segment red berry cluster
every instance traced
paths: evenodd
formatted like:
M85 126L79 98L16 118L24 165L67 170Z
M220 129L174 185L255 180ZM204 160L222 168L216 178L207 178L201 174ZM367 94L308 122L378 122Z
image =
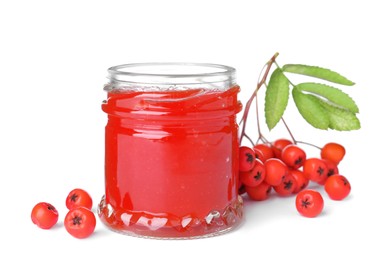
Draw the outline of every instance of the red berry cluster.
M68 233L77 238L85 238L91 235L94 231L96 224L96 219L94 214L91 210L92 206L92 198L84 189L73 189L68 195L66 199L66 206L69 210L64 219L64 225ZM50 229L57 223L59 216L57 209L52 204L45 202L40 202L35 205L31 213L31 219L34 224L43 229Z
M347 179L343 176L339 174L338 165L345 155L345 149L342 145L335 143L327 143L321 150L321 158L308 158L304 150L289 140L285 139L279 139L272 143L257 144L252 148L245 146L239 147L239 194L247 193L248 197L254 200L261 201L267 199L273 189L279 196L288 196L293 194L297 194L296 203L297 208L302 215L309 217L317 216L322 210L323 206L323 200L319 191L303 190L308 186L310 181L324 186L326 192L331 199L336 200L342 200L350 194L351 187Z

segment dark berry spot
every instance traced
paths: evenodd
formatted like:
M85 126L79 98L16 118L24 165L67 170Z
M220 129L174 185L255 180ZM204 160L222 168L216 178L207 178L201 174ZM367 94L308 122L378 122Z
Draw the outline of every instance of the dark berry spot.
M248 153L245 154L247 158L247 162L252 163L254 160L254 156L252 154Z
M327 175L328 177L334 175L335 171L333 169L329 169Z
M342 179L344 186L348 185L348 180L347 182L346 178L342 177L341 179Z
M245 186L243 185L239 188L238 193L240 194L244 194L246 191Z
M320 176L323 175L324 171L324 168L323 168L319 166L317 172Z
M56 210L55 207L49 204L48 206L47 204L47 209L51 211L55 211Z
M290 190L291 189L293 184L292 181L286 181L288 182L284 182L284 189L286 190Z
M76 216L72 219L73 225L81 225L82 223L82 218L80 216Z
M257 172L257 173L254 177L255 180L257 181L261 179L262 173L261 172Z
M76 193L73 193L70 198L71 201L74 202L77 200L78 196Z
M302 165L303 161L303 159L304 158L300 157L293 163L296 165Z
M308 199L307 197L305 200L302 200L302 205L301 206L305 208L309 208L308 207L311 203Z

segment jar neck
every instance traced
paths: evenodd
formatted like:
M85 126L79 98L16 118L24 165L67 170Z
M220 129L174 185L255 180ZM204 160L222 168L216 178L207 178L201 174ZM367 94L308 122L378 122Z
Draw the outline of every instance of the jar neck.
M109 81L104 88L107 91L123 91L130 90L147 92L160 91L172 91L200 89L224 91L232 87L236 84L235 79L235 69L231 67L217 64L199 63L135 63L131 64L126 64L112 67L108 69L108 77Z

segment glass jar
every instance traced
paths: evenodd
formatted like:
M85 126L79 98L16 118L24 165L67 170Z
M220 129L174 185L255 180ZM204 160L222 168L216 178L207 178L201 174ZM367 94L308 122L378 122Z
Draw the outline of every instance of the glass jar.
M99 205L98 214L103 223L115 231L129 235L156 238L195 238L216 235L229 231L240 222L243 214L243 203L238 193L238 128L235 115L243 108L236 96L240 90L235 81L235 68L214 64L190 63L137 63L111 67L108 71L109 82L105 86L107 98L102 105L102 110L108 114L108 120L105 131L105 193Z

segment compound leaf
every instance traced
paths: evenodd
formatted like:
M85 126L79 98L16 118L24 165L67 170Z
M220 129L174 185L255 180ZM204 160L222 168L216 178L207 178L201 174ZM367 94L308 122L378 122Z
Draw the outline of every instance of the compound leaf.
M338 73L328 69L315 66L304 65L298 64L288 64L283 66L283 71L286 72L294 73L298 74L305 75L321 79L340 84L345 85L351 86L356 84Z
M270 130L274 128L279 121L283 115L288 103L289 95L289 82L283 73L281 69L277 68L271 75L266 91L265 100L265 116L267 125Z
M292 93L293 98L297 108L300 113L305 120L311 125L316 128L326 130L329 128L330 121L328 116L318 99L318 98L312 95L303 93L296 88L293 88Z
M359 119L358 119L354 113L348 110L343 109L330 104L326 101L320 100L320 103L324 109L327 113L329 118L329 128L336 130L343 131L357 130L361 127Z
M339 89L334 87L323 84L317 83L301 83L296 86L298 90L303 91L305 91L322 97L329 101L331 103L339 107L341 107L350 111L353 113L357 113L359 112L359 108L351 97Z

